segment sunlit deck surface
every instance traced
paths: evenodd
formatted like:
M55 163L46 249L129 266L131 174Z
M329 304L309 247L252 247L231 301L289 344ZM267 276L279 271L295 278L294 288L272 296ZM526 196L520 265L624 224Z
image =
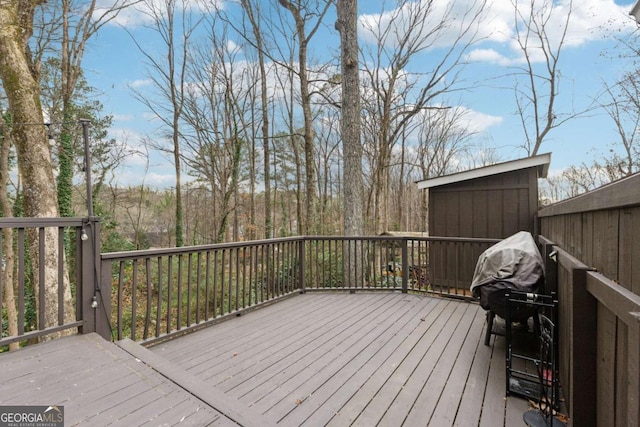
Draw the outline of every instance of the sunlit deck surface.
M397 293L361 293L309 293L295 296L244 315L146 349L128 340L113 345L94 335L69 337L0 355L0 404L64 405L66 425L247 425L320 426L324 425L399 426L522 426L528 401L515 397L505 398L505 365L504 338L491 339L491 346L484 346L485 312L479 305L457 300Z

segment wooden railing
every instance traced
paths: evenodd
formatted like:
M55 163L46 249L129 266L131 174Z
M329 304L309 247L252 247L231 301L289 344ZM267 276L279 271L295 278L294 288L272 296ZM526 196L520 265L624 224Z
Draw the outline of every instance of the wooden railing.
M388 290L425 292L470 299L469 288L477 260L481 253L500 240L450 237L405 237L378 236L374 237L306 237L305 276L304 290L319 289L354 290Z
M99 236L99 223L96 219L68 218L2 218L0 222L0 258L2 265L0 276L0 305L3 309L0 330L0 351L6 350L10 344L32 342L68 333L95 331L96 280L95 243ZM74 303L68 304L66 292L70 293Z
M113 326L113 339L128 338L150 344L201 328L210 324L296 293L311 291L378 291L425 292L470 299L469 288L477 257L497 240L493 239L374 237L299 237L292 238L177 248L102 254L102 288L113 287L110 322Z
M152 342L192 331L229 316L291 294L300 288L301 279L302 239L290 238L237 243L112 253L102 254L102 285L113 286L111 318L113 325L113 338L118 340L128 337L135 341Z
M1 345L34 340L66 329L83 332L97 332L106 338L117 340L128 338L149 344L191 331L297 293L316 291L382 291L421 292L470 299L469 288L478 255L499 240L431 237L416 238L389 236L361 237L300 237L233 243L100 254L98 219L58 218L42 220L26 219L0 221L0 227L7 236L13 236L12 247L16 247L15 276L16 303L18 331L10 334L6 321L2 327ZM43 262L37 263L39 271L28 270L34 251L44 258L46 228L56 229L56 275L60 298L53 303L42 291L35 296L29 294L33 277L37 277L50 288L51 277L45 279ZM56 306L59 320L54 326L35 322L31 314L36 306L41 318L52 304ZM75 311L74 321L65 320L62 287L67 282L71 288ZM2 277L0 284L2 292L7 285ZM29 245L29 241L37 241L37 246Z

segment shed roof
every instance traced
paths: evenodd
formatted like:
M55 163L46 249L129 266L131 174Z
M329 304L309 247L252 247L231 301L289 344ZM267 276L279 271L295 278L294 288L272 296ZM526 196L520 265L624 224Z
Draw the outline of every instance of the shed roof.
M443 176L420 181L417 182L418 188L423 189L435 187L498 174L508 172L535 167L537 168L539 177L544 178L547 176L549 166L551 159L551 153L545 153L536 156L505 162Z

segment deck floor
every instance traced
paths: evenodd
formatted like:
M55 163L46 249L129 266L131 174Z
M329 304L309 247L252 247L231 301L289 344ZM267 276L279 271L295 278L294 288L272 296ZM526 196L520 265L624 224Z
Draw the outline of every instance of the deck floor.
M147 349L129 341L113 344L93 335L69 337L0 355L0 405L64 405L66 425L223 425L394 426L523 426L522 415L527 409L527 400L515 397L505 398L505 362L503 337L492 338L490 346L484 346L485 312L476 304L449 299L394 293L310 293L297 296Z
M195 426L222 425L237 425L218 412L119 347L95 334L89 334L61 338L53 341L32 346L13 352L0 355L0 405L46 405L64 406L65 426L83 425L88 426L116 425L127 426L190 425Z
M516 397L505 398L505 367L504 338L492 338L490 346L484 346L485 312L478 305L454 300L396 293L342 294L310 293L295 297L233 320L152 348L153 352L179 365L208 384L243 402L279 424L289 426L307 425L412 426L430 425L493 426L523 426L522 415L527 409L527 401Z

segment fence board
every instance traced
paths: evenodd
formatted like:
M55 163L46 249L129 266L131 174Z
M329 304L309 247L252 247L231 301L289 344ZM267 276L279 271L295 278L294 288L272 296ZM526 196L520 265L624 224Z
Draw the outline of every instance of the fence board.
M636 262L640 257L640 207L621 209L620 222L618 261L619 281L622 285L636 294L640 294L640 263Z
M639 354L640 329L636 312L640 311L640 297L599 273L590 271L587 275L587 289L599 302L604 307L615 316L615 337L612 341L615 345L615 365L612 369L598 371L599 382L605 384L613 383L610 387L616 396L612 406L610 401L598 400L598 408L606 413L608 417L602 421L609 423L600 425L633 426L638 425L639 402L640 398L640 358ZM598 337L598 345L604 347L611 343L602 340L607 339L607 335ZM606 322L607 316L598 319L599 324ZM615 410L613 416L606 411ZM605 350L599 350L600 355Z
M628 349L628 338L626 325L617 318L617 328L618 332L615 346L616 350L615 395L616 395L615 404L615 426L626 427L626 419L628 394L627 380L628 370L629 369L627 357Z
M629 368L628 373L628 404L627 425L631 426L640 425L640 313L635 312L631 313L634 320L628 325L629 337L629 350L628 354L629 360L628 364Z
M615 382L616 360L616 343L617 325L616 316L602 304L598 304L598 319L597 326L598 330L597 334L598 338L597 373L597 407L599 408L597 414L597 425L602 426L615 426Z
M561 381L573 422L577 426L596 424L596 377L595 373L597 352L597 320L595 314L597 310L596 300L587 290L586 284L588 267L566 252L558 248L558 257L559 269L558 276L560 293L559 297L560 335L559 341Z

